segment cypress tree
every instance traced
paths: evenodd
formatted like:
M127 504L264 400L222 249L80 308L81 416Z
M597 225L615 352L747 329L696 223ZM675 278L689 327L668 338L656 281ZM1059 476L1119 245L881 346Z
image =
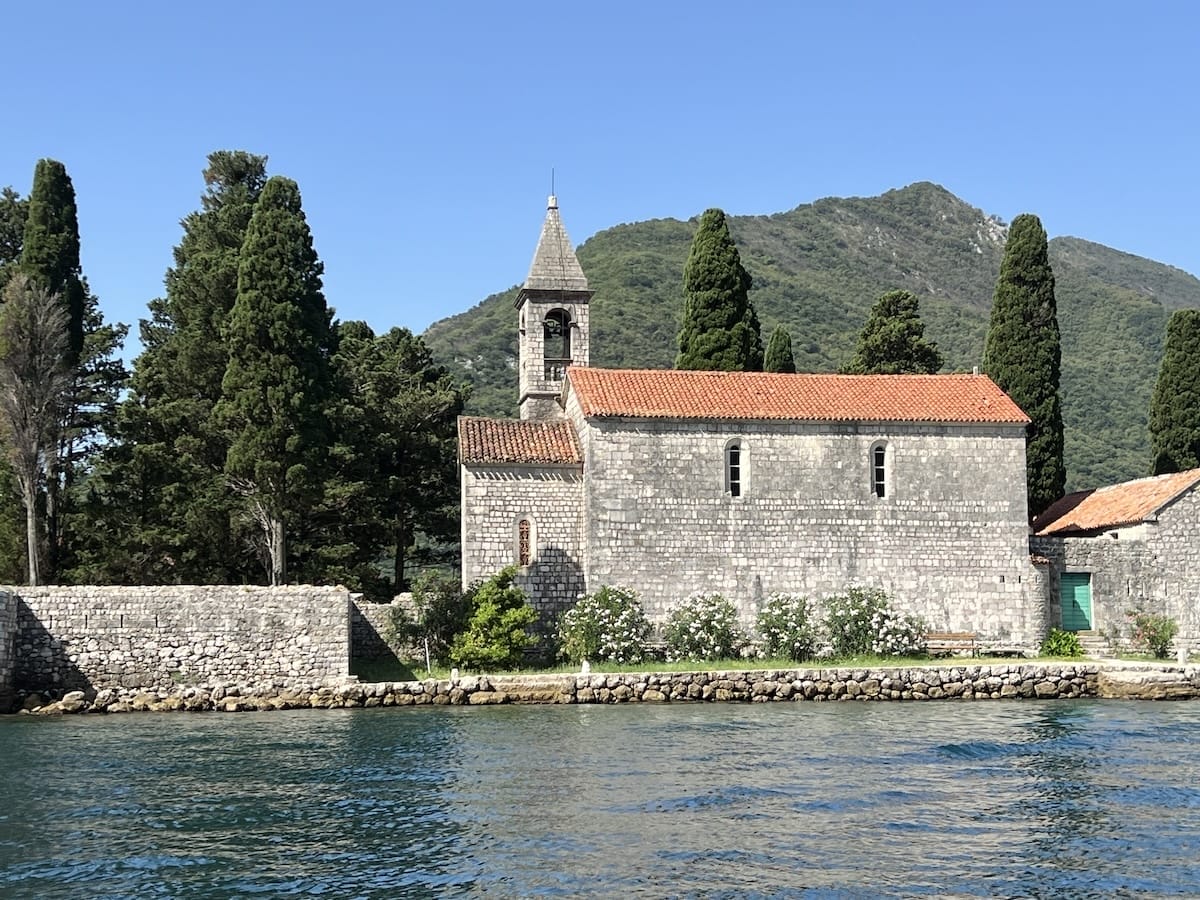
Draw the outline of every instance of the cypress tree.
M844 371L849 374L934 374L941 368L943 360L935 344L924 339L925 327L919 316L919 302L917 297L909 291L898 290L885 293L873 304L860 335L855 356Z
M1065 476L1062 411L1059 389L1061 361L1060 333L1057 318L1054 276L1049 262L1047 235L1036 215L1022 214L1011 224L995 292L984 356L984 370L1031 419L1026 440L1028 511L1033 518L1064 493Z
M684 273L685 303L675 368L680 369L738 371L761 371L763 363L763 350L758 317L748 296L752 283L751 277L741 264L739 253L730 235L724 211L709 208L702 216L691 246Z
M790 334L782 324L775 328L770 337L766 348L763 371L767 372L795 374L796 370Z
M1183 471L1200 466L1200 309L1176 310L1169 319L1164 353L1150 406L1149 427L1152 449L1152 471L1155 475Z
M247 500L253 516L263 530L271 584L285 583L287 576L287 527L320 498L320 471L329 446L327 415L331 389L329 363L332 347L331 317L322 292L322 270L302 208L299 189L294 181L277 176L267 180L247 228L239 262L237 297L227 323L229 359L222 383L222 397L216 408L217 420L229 431L230 443L224 467L232 487Z
M64 165L56 160L42 159L36 165L33 184L25 213L26 218L20 268L48 293L59 297L66 307L68 316L70 363L76 362L83 347L85 294L81 278L80 245L75 190Z

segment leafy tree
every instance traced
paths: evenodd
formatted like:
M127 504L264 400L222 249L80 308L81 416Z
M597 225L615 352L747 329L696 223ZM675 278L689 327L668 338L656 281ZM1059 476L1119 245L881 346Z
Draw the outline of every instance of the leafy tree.
M702 216L691 246L684 272L685 302L675 365L677 369L737 371L761 371L763 364L763 351L758 317L748 296L753 280L741 263L737 248L730 235L724 211L709 208Z
M166 296L149 302L151 318L140 323L142 352L135 362L129 394L117 411L117 439L104 450L88 514L104 527L92 528L82 577L115 583L235 583L255 578L259 565L253 552L256 531L243 522L223 473L229 440L213 418L229 354L224 328L237 295L238 264L247 226L266 179L266 158L243 151L218 151L209 155L203 177L207 187L199 208L182 219L183 235L174 252L174 265L166 272Z
M393 608L391 615L391 637L403 644L419 645L425 653L428 668L432 661L443 662L447 659L455 637L466 630L471 611L468 605L468 596L462 591L458 576L430 570L424 573L414 581L412 592L413 609L410 616L398 605Z
M1060 332L1058 327L1054 277L1049 261L1046 233L1036 215L1022 214L1011 224L995 291L985 349L984 370L1032 420L1027 432L1027 475L1028 511L1031 517L1040 513L1064 493L1065 477L1062 410L1059 389L1061 362Z
M0 415L7 433L12 470L18 484L26 518L26 552L28 584L41 584L39 511L41 487L54 477L55 449L62 424L63 396L72 379L67 360L69 338L67 313L59 299L24 275L12 277L4 291L4 304L0 308Z
M851 363L842 370L849 374L934 374L941 368L943 360L935 345L924 338L925 326L918 314L919 299L909 291L898 290L884 293L872 307L859 337L856 353Z
M1164 352L1149 411L1149 429L1152 447L1153 475L1183 471L1200 466L1200 310L1188 309L1174 312L1168 322Z
M537 612L529 605L526 593L514 584L515 567L508 567L485 581L474 584L467 590L467 602L470 612L466 630L455 637L449 656L453 663L475 670L516 668L521 664L525 652L535 640L526 630L537 620Z
M215 410L217 420L228 430L230 441L224 468L233 489L245 499L265 539L266 561L271 584L284 584L287 577L287 527L312 507L320 489L320 471L330 447L326 412L330 397L331 315L322 292L322 270L302 208L299 187L291 180L276 175L267 181L249 222L239 261L237 298L228 320L229 360L222 383L222 397Z
M763 369L766 372L794 374L797 370L794 359L790 334L783 325L778 325L770 336L766 350Z
M8 461L7 445L3 443L5 438L0 434L0 583L16 583L24 576L26 567L23 561L25 540L24 531L24 516L19 497L19 490ZM20 262L28 202L9 186L0 190L0 291Z

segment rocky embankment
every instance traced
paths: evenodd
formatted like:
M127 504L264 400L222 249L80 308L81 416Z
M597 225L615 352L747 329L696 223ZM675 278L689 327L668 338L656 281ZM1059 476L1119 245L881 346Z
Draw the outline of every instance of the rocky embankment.
M490 705L510 703L574 704L695 702L896 701L1030 699L1109 697L1144 699L1188 699L1200 697L1200 668L1116 666L1085 660L1077 663L931 666L922 668L845 668L674 673L648 673L467 676L455 679L398 682L189 686L156 690L73 691L57 700L33 694L24 698L20 712L37 715L150 711L250 711L310 708L359 708L434 705Z

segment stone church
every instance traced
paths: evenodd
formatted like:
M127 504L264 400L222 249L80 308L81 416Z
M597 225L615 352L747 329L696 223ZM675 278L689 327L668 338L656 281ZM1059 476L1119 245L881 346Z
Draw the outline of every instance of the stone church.
M602 369L590 367L589 303L592 294L551 196L529 274L515 301L519 343L519 419L463 417L459 424L462 513L462 574L464 585L514 564L536 608L552 617L584 593L609 584L635 589L651 619L659 619L692 592L721 593L736 604L747 622L771 592L792 592L820 598L857 586L884 588L904 610L921 615L936 630L971 631L1000 643L1029 646L1038 643L1049 624L1046 565L1031 562L1025 484L1025 414L985 375L875 376Z

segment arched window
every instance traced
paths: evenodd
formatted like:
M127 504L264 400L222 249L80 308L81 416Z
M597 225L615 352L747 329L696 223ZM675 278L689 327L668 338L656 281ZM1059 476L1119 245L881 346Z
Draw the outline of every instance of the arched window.
M565 369L571 361L571 322L570 315L565 309L555 309L546 314L543 327L544 335L544 347L543 351L545 367L544 379L549 380L562 380L565 376Z
M872 491L877 498L884 498L888 493L888 447L886 442L878 442L872 446L870 453L870 462Z
M730 497L742 497L746 484L746 454L741 439L733 439L725 445L725 491Z
M517 524L517 564L522 567L530 565L533 560L533 529L531 519L522 517Z

